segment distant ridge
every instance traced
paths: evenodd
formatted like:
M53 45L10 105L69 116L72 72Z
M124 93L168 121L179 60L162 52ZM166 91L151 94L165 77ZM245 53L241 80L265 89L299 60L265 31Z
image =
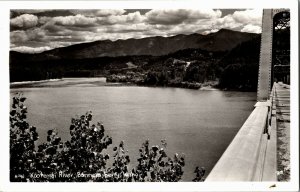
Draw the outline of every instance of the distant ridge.
M166 55L177 51L191 48L196 49L200 49L213 52L218 51L229 51L238 45L259 36L259 34L240 32L226 29L222 29L217 32L206 35L203 35L196 33L188 35L179 35L168 37L164 37L158 36L139 39L134 39L118 40L114 41L106 40L70 45L72 46L58 48L40 53L34 54L19 53L12 50L10 56L11 60L18 60L15 56L20 58L26 58L27 55L30 55L30 60L36 61L64 59L81 59L105 57L132 56L146 55L159 56Z

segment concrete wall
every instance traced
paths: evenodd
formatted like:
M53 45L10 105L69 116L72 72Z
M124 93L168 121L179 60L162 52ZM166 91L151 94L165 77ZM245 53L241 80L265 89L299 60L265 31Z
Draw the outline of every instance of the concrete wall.
M276 173L277 169L277 140L276 109L276 83L275 83L270 95L270 100L263 102L258 102L255 104L255 108L239 131L230 144L219 160L206 179L205 182L216 181L277 181L277 177Z
M206 179L205 182L216 181L260 181L262 180L264 161L264 156L263 154L266 150L267 133L264 134L267 125L267 120L268 114L270 107L270 102L269 101L265 102L259 102L255 105L255 109L248 118L235 137Z

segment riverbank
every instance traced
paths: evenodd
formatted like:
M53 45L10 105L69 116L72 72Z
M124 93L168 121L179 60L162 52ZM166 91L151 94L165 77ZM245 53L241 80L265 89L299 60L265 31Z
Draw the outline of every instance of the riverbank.
M148 85L144 83L124 81L116 82L118 81L107 81L107 79L103 77L98 77L100 78L70 78L54 79L37 81L33 81L15 82L10 83L10 88L12 89L27 88L32 88L53 87L57 87L72 86L76 84L76 86L100 86L119 87L130 86L153 87L158 87L183 88L201 90L209 91L220 90L220 89L216 87L217 83L216 81L211 81L203 83L183 82L182 82L175 84L176 83L165 85Z
M76 86L109 86L116 87L131 86L154 87L164 87L183 88L200 90L207 91L214 91L218 90L227 91L231 91L248 92L248 90L228 89L223 89L218 87L218 81L209 81L202 83L191 82L171 81L164 85L160 84L157 85L146 83L140 78L130 79L124 75L125 76L117 75L112 75L107 78L103 77L76 78L71 78L53 79L37 81L12 82L10 84L10 88L30 88L34 87L38 88L43 87L54 87L73 86L76 81Z
M103 77L99 77L101 78L70 78L54 79L37 81L33 81L15 82L10 83L10 87L11 89L18 88L31 88L36 87L34 88L49 87L54 87L71 86L75 84L76 81L76 86L110 86L114 87L133 86L154 87L164 87L185 88L191 89L210 90L220 90L218 89L213 87L212 84L206 83L204 84L187 82L183 82L175 84L176 83L165 85L149 85L141 82L123 81L107 81L107 79Z
M39 84L42 83L55 82L63 80L61 79L47 79L47 80L31 81L27 81L15 82L11 82L10 84L10 88L19 88L26 87Z
M69 78L55 79L36 81L16 82L14 82L10 83L10 87L11 89L16 88L33 88L52 87L57 87L76 86L104 86L108 85L106 82L106 78L102 77L94 77L92 78Z

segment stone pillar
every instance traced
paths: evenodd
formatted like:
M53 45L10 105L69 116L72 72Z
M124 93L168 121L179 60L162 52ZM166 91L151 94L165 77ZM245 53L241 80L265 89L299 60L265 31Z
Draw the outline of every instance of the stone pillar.
M263 12L262 26L261 43L260 57L259 66L258 82L257 97L257 101L264 101L268 100L270 94L271 88L271 79L272 57L272 51L273 29L273 18L272 9L264 9Z

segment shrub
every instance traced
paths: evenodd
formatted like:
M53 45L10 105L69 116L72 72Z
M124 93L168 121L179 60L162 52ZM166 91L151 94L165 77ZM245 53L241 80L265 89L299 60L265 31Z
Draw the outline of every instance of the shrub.
M141 148L139 149L140 155L138 159L138 165L134 171L136 181L150 181L154 182L161 181L179 181L183 173L183 168L185 164L184 155L179 156L176 152L173 159L167 156L165 149L166 143L162 140L162 147L155 145L149 148L149 142L148 140L143 143Z

